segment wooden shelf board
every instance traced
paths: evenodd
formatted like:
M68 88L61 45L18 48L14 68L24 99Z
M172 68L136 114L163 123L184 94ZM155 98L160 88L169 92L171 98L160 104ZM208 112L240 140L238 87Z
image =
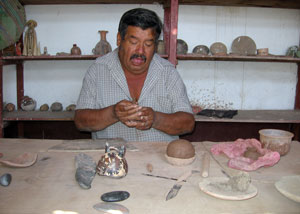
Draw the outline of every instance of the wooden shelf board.
M248 123L300 123L300 110L238 110L238 114L233 117L232 119L226 118L218 118L195 115L195 120L201 122L217 122Z
M12 112L4 112L3 115L3 120L6 121L73 121L74 115L74 111L63 111L59 112L43 111L14 111Z
M262 62L277 62L296 63L300 63L300 58L289 57L285 56L277 56L273 55L267 56L246 56L230 55L232 54L226 55L213 55L215 56L210 55L190 54L186 54L184 55L177 55L177 59L180 60L194 60L213 61L243 61Z
M270 0L266 1L260 0L242 0L244 1L236 0L179 0L179 5L199 5L222 6L236 6L259 7L281 8L294 9L300 9L300 4L298 0ZM32 5L55 4L158 4L168 4L168 0L142 0L138 1L134 0L20 0L20 3L24 5Z
M101 55L67 55L63 56L51 55L44 55L42 56L3 56L2 59L4 63L9 64L13 64L19 62L25 61L29 61L50 60L94 60L99 57L101 57ZM166 58L169 56L167 55L161 55L161 57Z
M300 58L296 58L284 56L276 56L272 55L268 56L244 56L230 55L214 56L210 55L190 54L187 54L183 55L177 55L177 59L180 60L188 60L211 61L236 61L265 62L275 62L296 63L300 63ZM93 60L101 56L99 55L74 55L60 56L50 55L48 56L6 56L2 57L2 58L4 65L7 64L13 64L18 62L27 61L51 60ZM168 55L161 55L161 57L166 58L168 58Z
M300 110L239 110L237 115L235 115L232 119L224 118L218 118L195 115L195 120L199 122L230 122L237 123L235 122L244 123L300 123ZM74 116L74 112L72 111L53 112L49 111L43 112L45 111L16 111L12 112L4 112L3 117L3 121L73 121Z

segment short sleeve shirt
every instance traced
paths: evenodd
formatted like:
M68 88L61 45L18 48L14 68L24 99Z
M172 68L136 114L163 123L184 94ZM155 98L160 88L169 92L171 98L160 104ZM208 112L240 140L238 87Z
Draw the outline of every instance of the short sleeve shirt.
M126 78L121 66L118 55L118 49L115 49L114 51L104 56L97 58L95 62L90 66L84 78L82 88L78 100L76 109L101 109L115 104L125 99L132 100L127 83ZM155 111L161 112L169 114L181 111L184 112L192 113L192 109L187 95L185 86L179 74L173 65L168 61L162 58L157 54L155 54L150 64L148 72L138 102L139 106L150 107ZM120 137L128 141L171 141L179 138L177 136L173 136L152 128L148 130L138 130L134 128L130 128L120 122L118 122L102 130L92 133L92 138L115 138Z

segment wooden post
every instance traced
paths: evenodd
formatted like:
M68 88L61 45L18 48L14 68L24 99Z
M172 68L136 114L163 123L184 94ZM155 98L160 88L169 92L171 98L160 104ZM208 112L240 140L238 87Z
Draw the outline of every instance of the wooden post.
M297 77L296 93L295 98L295 103L294 108L296 109L300 109L300 63L298 63L297 66L298 66Z
M21 108L21 103L22 99L24 96L24 69L23 62L17 62L16 66L17 78L17 109L20 110ZM19 121L18 124L18 136L22 138L23 136L24 138L24 126L23 122Z
M171 1L170 5L165 5L164 13L165 11L164 20L165 18L164 23L165 24L164 29L164 38L166 47L166 51L168 55L168 60L173 64L176 66L177 62L176 56L177 36L178 16L178 0L169 0Z
M21 101L24 95L24 71L23 62L19 62L16 64L17 78L17 108L18 110L21 109Z
M4 131L3 114L3 61L1 55L0 58L0 138L3 138L4 132L2 131Z

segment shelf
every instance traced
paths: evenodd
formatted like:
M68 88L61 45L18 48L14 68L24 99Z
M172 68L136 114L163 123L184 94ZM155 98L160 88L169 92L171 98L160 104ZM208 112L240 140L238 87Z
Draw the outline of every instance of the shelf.
M277 56L273 55L267 56L246 56L230 55L232 54L226 55L221 55L217 56L217 55L212 56L210 55L190 54L187 54L185 55L177 55L177 59L180 60L197 60L216 61L243 61L262 62L276 62L295 63L300 63L300 58L296 58L284 56Z
M68 55L62 56L50 55L47 55L43 56L3 56L2 59L4 63L4 65L13 64L24 61L33 61L52 60L94 60L99 57L101 57L101 55ZM169 56L167 55L161 55L161 57L166 58Z
M232 119L224 118L217 118L195 115L195 120L199 122L221 122L244 123L300 123L300 110L239 110L237 115L235 115ZM74 115L74 111L63 111L59 112L43 111L16 111L12 112L3 112L3 120L6 121L73 121Z
M300 4L298 0L270 0L266 1L260 0L242 0L244 1L236 0L179 0L179 5L199 5L222 6L236 6L259 7L281 8L294 9L300 9ZM21 4L26 5L32 5L55 4L166 4L170 1L166 0L138 0L140 1L132 0L19 0Z
M242 123L300 123L300 110L238 110L238 114L233 117L232 119L224 118L216 118L197 115L195 115L195 120L199 122L221 122Z
M284 56L277 56L273 55L267 56L243 56L233 55L217 56L193 54L187 54L185 55L177 55L177 59L180 60L189 60L212 61L241 61L264 62L275 62L296 63L300 63L300 58L296 58ZM93 60L101 56L99 55L74 55L60 56L50 55L48 56L7 56L1 57L5 64L12 64L23 61L28 61L49 60ZM168 58L168 55L161 55L161 57L166 58Z
M74 111L63 111L59 112L43 111L14 111L12 112L3 112L3 121L73 121L74 115Z

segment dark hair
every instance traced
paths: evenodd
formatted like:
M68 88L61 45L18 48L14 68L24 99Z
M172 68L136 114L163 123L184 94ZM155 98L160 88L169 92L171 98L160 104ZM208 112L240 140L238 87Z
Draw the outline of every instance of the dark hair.
M133 26L142 28L144 30L151 28L155 31L155 41L157 42L158 39L161 33L162 27L162 23L156 13L150 10L142 8L138 8L130 10L123 14L120 21L118 31L120 34L123 41L125 37L125 36L128 26Z

